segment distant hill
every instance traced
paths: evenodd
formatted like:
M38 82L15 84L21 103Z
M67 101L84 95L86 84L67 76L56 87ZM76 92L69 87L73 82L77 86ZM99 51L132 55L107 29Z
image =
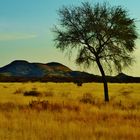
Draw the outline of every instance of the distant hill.
M45 64L41 63L30 63L24 60L18 60L14 61L7 65L1 68L0 69L0 74L4 76L10 76L27 77L42 77L48 75L56 75L62 73L68 72L71 71L69 68L59 63L54 62Z
M6 76L19 76L32 77L37 76L35 77L40 77L44 76L44 72L42 71L41 67L40 67L36 64L30 63L26 61L25 61L18 60L14 61L11 63L1 68L0 69L0 74Z
M140 83L140 77L135 77L127 75L123 73L121 73L116 76L108 78L108 81L113 82L126 83Z
M3 82L17 82L36 81L40 81L44 82L48 81L57 82L73 82L77 83L90 82L102 82L102 80L101 76L99 76L91 74L84 72L76 71L72 71L71 69L64 65L56 62L46 63L47 64L39 63L31 63L27 61L23 60L16 60L1 68L0 69L0 81ZM107 76L108 83L109 82L126 82L124 83L134 82L139 83L140 81L140 77L134 77L126 75L127 74L120 73L119 75L115 76Z

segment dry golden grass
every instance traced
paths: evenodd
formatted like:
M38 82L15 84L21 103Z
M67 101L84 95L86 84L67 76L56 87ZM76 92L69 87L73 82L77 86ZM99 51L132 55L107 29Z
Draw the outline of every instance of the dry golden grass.
M89 83L85 84L81 87L77 87L75 84L71 83L0 83L0 140L67 140L139 140L140 136L140 84L109 84L110 99L110 103L104 103L103 90L102 84L98 83ZM38 97L32 96L24 96L24 92L25 93L30 91L36 91L40 93ZM33 107L30 106L33 101L37 101ZM46 107L42 106L42 102L47 102Z

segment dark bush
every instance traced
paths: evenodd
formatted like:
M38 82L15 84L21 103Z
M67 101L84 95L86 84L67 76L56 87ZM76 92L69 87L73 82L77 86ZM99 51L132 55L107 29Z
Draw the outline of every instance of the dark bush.
M32 91L28 91L24 92L24 96L40 96L42 94L40 92L33 90Z
M77 86L82 86L83 83L82 82L78 82L77 84L76 82Z

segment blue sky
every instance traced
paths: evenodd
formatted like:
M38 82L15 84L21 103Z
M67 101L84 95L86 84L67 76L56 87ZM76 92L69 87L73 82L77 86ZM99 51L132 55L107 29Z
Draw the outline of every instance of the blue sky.
M0 67L4 66L14 60L26 60L30 62L41 62L45 63L53 61L56 61L64 64L75 70L79 70L80 68L74 64L74 59L69 60L66 55L61 53L60 51L55 49L53 39L54 35L51 31L51 28L58 23L58 19L57 10L64 5L79 5L85 0L0 0ZM121 5L129 11L129 15L133 18L136 18L139 22L137 22L137 30L140 35L140 11L139 4L140 6L140 0L87 0L94 4L94 2L101 2L108 1L112 5ZM129 75L140 76L140 41L137 39L136 45L137 49L135 53L136 62L131 69L126 71ZM97 72L97 68L93 73L96 74Z

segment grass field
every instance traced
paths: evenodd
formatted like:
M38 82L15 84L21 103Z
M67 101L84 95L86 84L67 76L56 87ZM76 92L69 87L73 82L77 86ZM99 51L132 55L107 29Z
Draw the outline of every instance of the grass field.
M79 87L72 83L0 83L0 140L139 140L140 138L140 84L109 84L110 103L104 103L103 89L103 85L99 83L91 83L83 84L83 86Z

